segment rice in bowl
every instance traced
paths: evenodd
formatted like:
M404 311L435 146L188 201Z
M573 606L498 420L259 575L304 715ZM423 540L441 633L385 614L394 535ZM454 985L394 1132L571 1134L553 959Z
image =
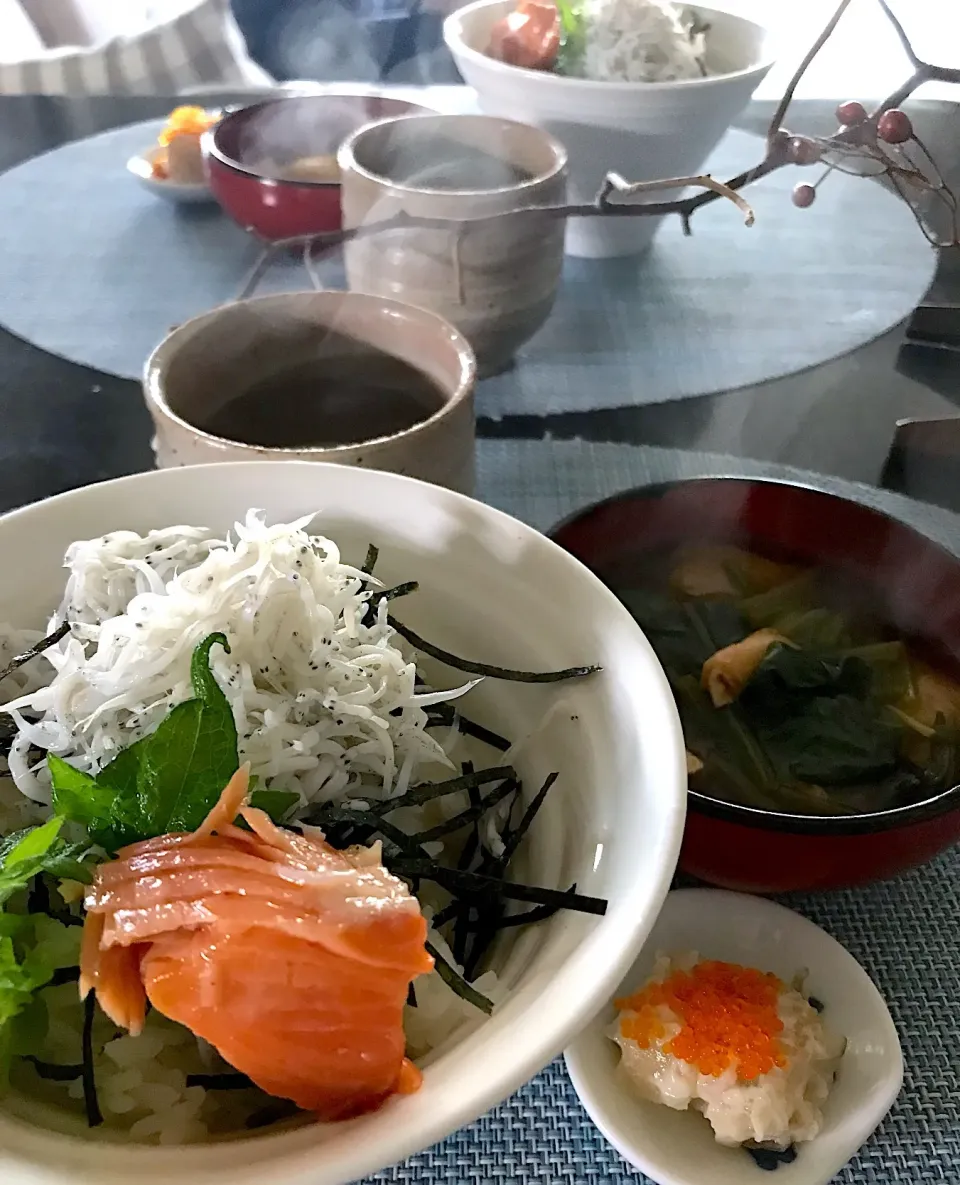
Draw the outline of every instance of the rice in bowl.
M413 875L436 969L412 984L402 1023L408 1054L420 1059L492 1009L504 994L493 970L484 970L485 953L510 911L490 915L480 898L457 906L458 883L466 877L504 876L555 776L534 796L523 797L508 741L460 714L459 701L487 674L536 682L590 675L592 667L540 675L469 664L481 673L444 690L425 683L389 607L410 585L385 590L373 573L375 548L362 569L343 563L334 542L308 532L309 518L268 527L264 516L252 511L226 540L194 527L116 533L72 544L66 555L68 578L53 640L6 626L0 636L4 656L37 651L8 675L8 777L0 778L0 834L11 835L0 850L0 872L23 876L23 885L8 903L8 956L17 974L34 973L5 1024L12 1110L30 1114L33 1104L86 1120L116 1139L180 1145L305 1117L289 1100L264 1093L210 1044L152 1008L134 1037L77 996L86 956L80 949L102 872L164 831L189 833L197 823L130 832L126 814L112 819L113 832L68 810L63 777L99 802L122 793L105 775L119 758L170 734L170 720L189 703L205 703L211 687L236 732L234 762L245 762L258 784L250 799L268 826L267 811L309 837L311 823L379 862L381 846L410 839L424 868ZM602 901L531 887L519 899L533 903L532 922L566 906L602 912ZM33 868L22 856L55 819L62 832L47 846L56 859ZM145 869L136 892L149 893L162 874ZM198 684L198 660L208 681L206 694Z

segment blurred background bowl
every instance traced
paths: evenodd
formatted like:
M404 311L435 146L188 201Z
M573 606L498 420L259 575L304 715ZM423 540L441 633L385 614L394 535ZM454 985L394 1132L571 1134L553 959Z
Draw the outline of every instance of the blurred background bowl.
M239 225L271 240L340 229L340 183L336 176L336 155L342 141L367 122L398 115L432 113L429 108L364 87L325 89L322 93L274 97L228 113L203 139L211 190L222 207ZM290 180L271 175L301 159L330 157L334 180Z
M728 542L764 554L848 573L875 588L890 624L904 632L924 657L957 680L960 676L960 560L917 532L881 512L823 490L772 480L706 477L628 491L584 510L554 529L551 537L602 576L623 559L688 542ZM680 866L683 871L721 887L757 892L821 889L860 884L894 875L924 863L960 839L960 787L954 787L916 805L849 816L814 816L764 810L714 798L691 788Z
M445 40L465 80L476 89L482 111L543 126L566 146L569 156L570 201L591 202L607 171L616 171L631 182L696 174L741 111L772 65L768 32L754 21L700 5L686 6L708 27L706 61L713 73L705 78L656 83L595 81L516 67L487 56L492 26L516 7L515 0L477 0L449 16L444 27ZM600 257L638 254L649 246L661 218L576 218L567 225L567 252L577 256Z

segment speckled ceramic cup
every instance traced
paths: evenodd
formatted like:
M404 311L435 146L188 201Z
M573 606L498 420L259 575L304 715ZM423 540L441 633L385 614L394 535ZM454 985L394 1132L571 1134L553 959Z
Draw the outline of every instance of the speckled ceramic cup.
M565 220L545 213L505 214L523 207L562 205L566 194L566 150L544 130L497 117L478 115L419 115L386 119L363 127L345 141L339 152L343 225L347 229L404 215L440 221L440 225L406 225L349 240L344 247L347 278L351 290L374 293L433 310L455 325L473 345L481 374L493 373L509 363L517 349L543 325L553 306L562 273Z
M289 459L323 461L400 473L469 494L473 492L475 428L473 396L476 374L475 356L463 335L434 313L379 296L329 291L279 294L228 304L197 317L174 329L147 360L144 376L145 399L155 427L153 446L158 469L220 461ZM279 448L242 442L210 433L197 425L209 424L219 409L253 385L285 368L323 358L324 342L334 334L339 342L346 338L412 366L428 378L444 399L436 412L404 430L352 444Z

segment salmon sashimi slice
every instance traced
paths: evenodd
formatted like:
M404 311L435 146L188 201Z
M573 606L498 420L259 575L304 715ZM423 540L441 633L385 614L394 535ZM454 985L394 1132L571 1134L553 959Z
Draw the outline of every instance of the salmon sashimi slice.
M555 66L560 46L561 34L559 12L553 0L521 0L515 10L495 23L491 31L488 52L490 56L511 65L529 69L549 71Z
M394 1092L416 1089L420 1075L404 1058L403 1010L411 981L434 967L425 947L427 927L415 896L382 866L379 846L336 851L313 829L303 835L277 827L263 812L243 805L249 780L246 766L229 783L215 808L196 832L169 834L123 848L115 860L100 866L84 900L87 912L81 955L80 995L93 991L105 1013L133 1034L142 1030L147 1003L217 1048L225 1060L270 1094L287 1098L324 1119L341 1119L373 1109ZM238 813L250 830L234 825Z

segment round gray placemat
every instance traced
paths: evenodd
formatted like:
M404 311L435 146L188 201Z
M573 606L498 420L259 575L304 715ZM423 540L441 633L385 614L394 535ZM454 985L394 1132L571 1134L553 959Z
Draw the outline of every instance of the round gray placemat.
M543 414L652 403L735 388L802 370L858 347L901 321L921 299L933 275L935 258L902 203L874 183L837 174L823 187L814 210L796 211L788 197L798 171L787 169L758 183L748 192L758 218L749 230L729 202L717 202L696 214L693 237L682 237L678 220L668 220L644 260L568 260L556 309L548 324L522 352L517 367L480 385L480 415ZM149 352L173 325L235 296L259 249L214 206L174 207L142 188L123 171L127 157L152 143L161 124L154 122L119 129L69 144L22 164L0 177L0 251L5 282L0 290L0 325L52 353L119 375L137 378ZM718 176L730 175L761 158L759 138L731 130L707 166ZM303 267L288 258L269 271L260 292L309 286ZM342 287L342 271L337 260L322 265L324 284Z
M902 1043L905 1063L904 1087L889 1117L835 1179L837 1185L951 1185L960 1181L960 1076L955 1052L960 1042L960 1018L955 1004L960 995L960 848L955 847L925 868L877 885L829 893L793 894L782 901L825 928L860 961L887 1000ZM693 452L580 441L480 440L477 447L478 496L544 530L579 507L623 489L677 477L724 473L800 480L884 510L921 530L955 552L960 552L960 517L869 487L773 465ZM559 1059L499 1107L434 1147L369 1180L382 1185L648 1185L648 1179L632 1169L602 1137L580 1105Z

